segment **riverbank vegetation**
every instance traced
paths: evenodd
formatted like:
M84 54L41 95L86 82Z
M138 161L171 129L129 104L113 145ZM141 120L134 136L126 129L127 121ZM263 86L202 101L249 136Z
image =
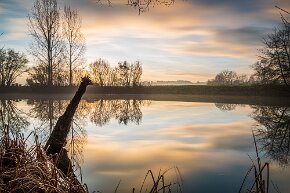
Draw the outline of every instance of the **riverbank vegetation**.
M289 96L290 92L289 87L284 85L212 85L186 85L182 86L138 86L134 87L112 86L90 86L87 90L87 94L118 94L120 95L125 94L148 95L159 94L168 95L172 94L179 95L209 95L232 96ZM7 95L16 93L21 94L72 94L77 90L77 86L53 86L49 87L35 86L14 86L10 87L0 87L0 93Z

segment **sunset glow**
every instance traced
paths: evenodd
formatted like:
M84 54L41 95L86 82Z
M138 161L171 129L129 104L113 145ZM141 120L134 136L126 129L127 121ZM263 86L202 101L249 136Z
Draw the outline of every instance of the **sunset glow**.
M289 2L282 0L277 1L269 0L264 1L260 0L228 1L206 0L177 1L171 7L161 6L151 7L149 11L139 14L137 10L126 5L125 1L118 0L112 1L113 7L108 7L104 1L102 6L91 0L61 0L59 4L68 4L79 11L83 23L82 30L86 38L87 49L86 54L87 64L98 58L102 58L110 62L113 67L120 61L127 60L133 62L140 59L144 69L142 80L175 80L206 81L220 71L224 69L236 70L242 73L251 73L250 65L257 60L257 51L260 47L263 35L279 24L280 15L275 5L281 6L286 9L290 7ZM14 48L18 51L27 53L31 39L27 29L27 16L33 4L31 0L0 0L0 21L1 29L4 33L0 40L5 47ZM34 61L30 56L30 66Z

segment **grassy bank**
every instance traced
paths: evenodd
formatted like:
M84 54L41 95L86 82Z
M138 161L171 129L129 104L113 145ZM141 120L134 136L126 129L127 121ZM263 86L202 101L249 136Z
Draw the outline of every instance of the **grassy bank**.
M260 85L226 86L218 86L196 85L187 85L185 86L152 86L128 87L106 87L92 86L88 87L87 92L89 94L162 94L195 95L222 95L245 96L290 96L290 87L274 85ZM59 86L45 87L32 87L24 86L22 87L0 87L0 93L3 94L17 93L34 94L68 94L73 93L77 90L77 86L69 86L63 87Z

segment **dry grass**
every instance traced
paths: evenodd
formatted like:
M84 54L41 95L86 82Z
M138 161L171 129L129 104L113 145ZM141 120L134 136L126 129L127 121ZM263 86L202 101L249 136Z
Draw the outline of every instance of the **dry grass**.
M22 134L13 132L6 127L3 130L0 143L0 159L1 163L0 168L0 192L48 192L59 192L57 193L76 192L81 193L86 192L84 186L76 186L75 183L77 179L73 176L65 176L50 160L43 150L36 137L34 144L29 147L27 145L26 140Z
M59 170L45 153L36 136L35 135L33 145L27 146L27 137L26 139L22 133L12 131L6 126L2 131L0 139L0 192L20 193L22 192L65 193L69 192L84 193L88 192L88 191L85 185L81 185L77 178L73 175L66 176ZM146 174L139 191L132 187L132 193L138 192L141 193L169 193L173 192L182 193L182 187L183 181L177 166L160 172L156 176L150 169ZM247 172L242 182L239 193L245 192L250 193L269 193L269 163L262 163L259 155L255 137L253 133L254 142L256 150L256 160L251 159L252 165ZM114 192L117 193L121 183L121 180L116 187ZM278 186L274 186L274 189L279 192Z
M182 193L182 187L183 181L179 170L178 167L174 167L168 169L163 172L160 170L157 177L155 176L151 170L148 170L148 171L145 177L139 192L157 193L161 192L162 193L171 193L175 188L175 192L179 192ZM169 172L173 172L176 178L174 181L168 180L166 182L166 180L165 176L168 175ZM153 183L148 190L148 187L144 190L143 191L144 185L148 179L149 177L149 180L151 176L151 182ZM150 179L149 182L150 184Z
M240 188L239 193L245 192L248 193L269 193L269 182L270 178L269 173L269 164L268 162L264 163L262 163L259 155L256 140L254 133L253 132L253 136L255 147L256 157L256 161L255 161L250 157L252 164L248 171L247 172L244 178ZM253 177L255 178L248 183L247 184L248 177L249 179L252 173L254 174ZM278 189L275 188L278 193Z
M67 176L61 172L46 154L38 140L37 136L35 134L33 144L28 146L27 141L29 135L26 139L22 133L10 131L7 125L2 131L0 138L0 192L19 193L23 192L64 193L70 192L81 193L89 192L85 185L81 185L77 178L73 175ZM163 171L160 170L156 177L150 169L148 171L138 192L143 193L161 193L182 192L182 179L178 167L174 167ZM121 181L120 181L114 192L118 192ZM164 176L175 176L169 180ZM137 192L137 190L133 187L132 192Z

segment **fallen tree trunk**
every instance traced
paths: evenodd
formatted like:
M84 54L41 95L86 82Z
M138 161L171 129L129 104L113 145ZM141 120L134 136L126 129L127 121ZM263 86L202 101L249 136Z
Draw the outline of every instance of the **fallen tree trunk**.
M63 115L59 117L59 118L44 148L46 152L47 155L52 157L53 161L58 168L66 175L74 175L73 173L71 161L68 156L67 150L64 148L66 144L67 137L70 131L72 120L81 99L86 90L86 87L91 84L91 80L88 77L84 77L77 91L67 107Z

